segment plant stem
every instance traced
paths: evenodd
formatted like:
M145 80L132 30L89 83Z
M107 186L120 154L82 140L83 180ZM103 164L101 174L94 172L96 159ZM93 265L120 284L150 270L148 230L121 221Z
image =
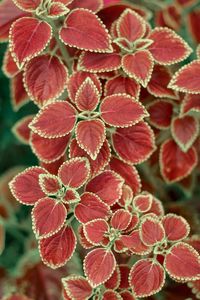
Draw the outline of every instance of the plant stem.
M64 60L68 68L70 75L72 71L71 66L71 62L70 64L71 59L67 50L65 46L62 42L59 37L59 33L58 29L53 21L48 19L48 22L51 26L53 30L53 34L55 39L56 39L57 44L62 54Z

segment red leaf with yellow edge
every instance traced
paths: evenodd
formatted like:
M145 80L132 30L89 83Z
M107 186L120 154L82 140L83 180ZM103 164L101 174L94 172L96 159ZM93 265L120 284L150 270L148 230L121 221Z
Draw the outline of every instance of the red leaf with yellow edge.
M87 254L84 260L84 272L87 277L90 284L94 287L95 287L107 281L112 275L115 269L116 265L116 261L114 256L112 252L102 248L98 248L93 250Z
M169 240L167 241L174 242L179 241L184 239L189 235L190 231L190 226L186 220L183 217L170 213L164 216L162 220L162 223L165 230L166 238Z
M165 282L165 272L162 266L156 261L152 259L141 259L133 265L130 272L129 279L130 285L132 289L135 296L138 297L147 297L157 293L161 290ZM145 282L146 284L143 283Z
M120 94L118 93L124 94L124 93L129 95L136 99L140 98L139 97L140 91L140 86L136 81L131 78L120 76L122 75L117 75L117 76L110 79L106 82L104 92L105 96L109 96L115 94Z
M42 190L39 184L39 176L42 174L46 174L47 172L44 168L38 167L31 167L29 168L15 176L9 184L10 189L14 197L21 203L27 205L33 205L39 200L44 197L45 197L45 193Z
M141 181L137 170L135 167L128 164L120 160L114 156L112 156L110 163L110 168L117 173L124 179L126 184L131 188L134 194L138 194L140 192L141 188Z
M128 127L133 125L137 123L143 119L143 118L148 116L148 114L145 108L137 101L129 95L125 94L113 94L115 95L108 96L103 99L100 106L101 118L109 125L117 127Z
M184 282L197 280L200 279L200 257L197 251L191 246L185 243L179 242L172 246L169 250L166 256L165 255L164 266L165 268L170 277L175 280Z
M181 117L177 117L172 120L171 128L171 132L174 139L180 148L185 152L191 147L197 137L199 133L199 122L195 117L191 116L185 116Z
M105 132L105 127L104 123L100 120L99 119L95 119L93 120L87 120L79 121L76 127L75 131L76 135L76 139L78 143L79 146L86 151L89 156L94 160L96 159L99 152L104 142L106 137Z
M144 36L146 28L145 23L145 22L142 17L133 10L129 9L126 9L121 15L119 18L119 20L117 22L117 32L119 37L127 40L132 43L133 42L137 40L142 38Z
M121 58L120 54L114 52L112 53L93 53L85 52L80 56L79 63L80 67L85 71L94 72L94 73L101 72L106 72L116 70L120 68L121 66Z
M96 86L90 77L87 77L83 83L81 85L76 94L75 101L77 108L82 111L94 111L98 104L100 99L100 95L98 90Z
M129 77L133 78L144 87L146 87L151 77L152 71L153 73L154 62L153 57L149 51L147 50L142 50L138 51L133 54L126 54L122 59L122 67L124 71Z
M39 249L40 253L43 263L50 267L50 268L55 269L65 265L71 258L72 257L76 247L76 237L72 228L64 226L62 229L52 236L47 238L41 239L39 242Z
M40 107L57 98L61 95L65 88L67 80L68 75L67 70L63 63L55 56L47 55L49 54L45 54L34 58L28 62L25 68L24 77L24 81L25 87L29 96L34 102L34 103Z
M68 160L61 165L58 171L58 176L63 184L64 185L73 188L77 189L84 185L89 178L90 174L90 167L89 162L87 158L81 157L78 157Z
M80 157L85 157L89 160L91 171L91 176L93 177L99 173L99 172L103 171L105 167L109 162L111 156L109 143L107 142L109 141L105 140L95 160L91 159L91 158L84 150L80 148L76 140L74 139L71 140L69 152L71 158Z
M57 201L54 199L46 197L39 200L35 205L32 211L32 215L33 229L35 234L37 238L45 238L50 237L57 233L63 226L65 222L65 220L67 216L67 212L66 208L62 203Z
M31 134L30 141L30 145L33 152L41 161L45 163L49 163L54 162L59 159L65 154L70 138L70 134L63 137L51 139L47 138L44 138L32 132Z
M167 65L177 63L185 59L191 54L192 50L186 42L178 35L172 30L168 28L156 27L158 28L153 29L148 37L151 40L153 40L153 42L149 47L148 49L151 53L156 62L160 64Z
M34 116L35 115L27 115L29 116L24 117L15 123L15 124L12 129L12 131L17 138L23 143L25 144L29 144L30 134L30 128L28 127Z
M95 219L83 225L83 228L85 236L88 240L88 241L94 245L100 245L104 238L105 233L108 233L109 231L109 227L107 222L103 219Z
M76 47L76 48L93 52L111 52L112 48L111 49L111 44L110 37L105 27L101 21L93 12L86 9L80 8L82 9L76 9L72 10L70 14L67 17L64 22L64 26L60 29L60 37L63 43L64 43L71 47Z
M153 217L147 216L142 221L140 225L139 232L140 230L140 236L143 243L147 246L154 246L159 244L164 240L165 236L165 231L163 226L159 219Z
M118 128L112 135L112 144L114 149L121 159L126 162L130 164L137 164L142 162L148 159L155 149L155 140L153 131L151 129L145 122L142 121L132 126L127 128Z
M25 62L29 60L35 56L40 54L47 46L52 36L52 30L50 26L47 22L43 21L30 17L23 17L14 22L11 27L10 32L10 50L20 68L24 65Z
M41 4L42 0L13 0L13 1L16 5L17 6L22 10L26 11L31 12L35 11L40 4Z
M149 120L150 124L159 129L166 129L170 126L173 115L173 110L174 106L173 103L168 100L161 99L157 99L157 100L151 102L147 107L147 109L149 113Z
M162 144L160 151L160 165L161 173L166 182L175 182L180 180L188 176L192 171L195 167L197 163L197 154L195 148L190 148L187 152L183 152L175 142L171 139L168 140Z
M9 33L10 27L14 21L26 15L27 15L27 13L23 11L22 11L16 6L12 0L5 0L0 2L0 42L5 42L7 41L9 37Z
M30 125L29 125L32 130L32 131L45 138L56 138L65 136L69 133L71 132L74 127L76 120L76 111L74 107L66 101L56 101L54 102L49 104L43 107L39 112L34 118Z
M96 195L92 193L84 192L86 193L82 194L80 202L77 205L75 209L75 215L79 222L84 224L91 221L99 218L104 219L108 219L109 214L110 216L110 211L108 205L101 201L101 199Z
M83 83L88 77L92 80L98 90L99 94L101 94L101 83L97 76L97 75L86 72L80 71L76 71L78 72L74 72L69 78L67 82L67 89L69 96L70 100L73 102L75 102L76 94Z
M16 111L24 105L29 101L29 97L24 87L23 78L23 73L21 72L11 79L11 86L10 84L11 90L11 98L13 109Z
M173 89L177 91L194 94L199 94L200 92L200 75L199 77L200 71L200 60L195 60L190 63L186 65L185 65L176 72L173 76L168 86Z
M116 203L120 198L122 194L122 188L124 181L121 176L120 176L116 173L114 171L106 170L95 177L91 180L90 180L86 186L86 191L94 193L99 196L101 200L105 203L110 206Z
M69 299L83 300L87 300L88 299L92 296L92 292L93 290L91 286L85 278L79 275L71 275L64 278L62 278L62 282L64 289L66 293L69 297Z

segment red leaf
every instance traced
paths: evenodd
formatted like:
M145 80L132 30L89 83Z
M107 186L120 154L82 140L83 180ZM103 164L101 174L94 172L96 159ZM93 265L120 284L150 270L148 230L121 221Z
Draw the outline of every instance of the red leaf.
M186 94L181 104L181 113L184 114L190 112L200 112L200 99L199 94L195 95L196 94Z
M192 38L197 44L200 43L200 34L198 29L200 21L200 15L198 7L195 8L197 9L192 9L187 16L187 23L186 23L189 30L189 33ZM188 2L195 2L197 0L192 0ZM178 0L178 2L183 2L180 0ZM185 1L187 2L189 1Z
M57 176L50 174L41 174L39 177L39 183L42 189L46 195L54 195L58 193L62 186L61 185L60 181L59 181Z
M105 27L99 18L95 14L90 11L86 9L75 9L68 15L64 23L64 27L60 31L60 37L63 42L64 43L71 47L75 47L84 50L95 52L110 52L111 50L110 38L108 33Z
M142 259L140 260L134 264L130 272L129 278L130 286L131 286L136 297L147 297L154 294L159 292L162 288L165 282L165 272L163 268L158 262L153 260L154 259Z
M133 192L132 190L128 185L124 184L122 188L122 193L121 197L118 202L119 205L124 208L127 207L129 207L130 203L131 204L133 197Z
M117 31L118 35L120 38L124 38L130 42L132 43L133 42L143 37L144 34L146 29L145 21L144 21L142 17L133 10L129 9L126 9L121 15L118 21L117 22Z
M108 289L114 290L118 289L121 281L121 276L119 267L117 266L115 270L109 280L107 280L104 284L104 286Z
M60 267L66 264L71 258L75 250L76 244L76 237L71 227L65 227L65 225L63 229L62 229L54 235L50 237L43 239L39 241L39 249L41 257L43 262L51 268L55 269Z
M84 233L86 237L89 241L91 243L94 245L100 245L104 238L104 234L108 232L109 231L109 227L106 221L102 219L95 219L97 220L93 220L85 224L84 225L83 227Z
M78 230L79 242L84 249L90 249L94 247L94 245L89 242L86 237L83 230L83 225L80 225L78 228Z
M56 3L52 3L50 6L48 15L50 16L48 17L54 18L58 18L58 17L66 15L69 11L69 9L62 3L58 2Z
M44 167L48 172L54 175L57 175L58 170L61 165L66 159L65 155L62 156L57 160L51 163L45 163L41 161L40 160L40 165Z
M145 194L143 191L143 193L136 196L133 200L133 205L136 210L140 213L143 213L149 211L152 205L153 198L151 194L146 192Z
M95 287L107 281L112 275L115 269L116 265L116 261L114 256L113 253L102 248L97 248L99 249L95 249L87 254L84 261L84 270L85 274L87 277L90 284L94 287Z
M197 154L194 148L190 148L187 152L183 152L174 141L170 139L163 143L160 150L160 165L161 173L166 182L175 182L180 180L188 176L192 171L195 167L197 163Z
M80 56L79 63L81 68L85 71L94 72L105 72L116 70L120 68L121 66L121 56L117 53L93 53L85 52Z
M28 126L32 120L33 119L33 115L29 115L25 117L24 117L15 123L14 128L13 126L12 131L17 138L23 143L25 144L29 144L30 134L30 130Z
M171 277L176 280L184 282L189 281L200 279L200 257L197 251L191 246L185 243L180 242L176 244L171 247L168 253L165 257L164 266L166 270L170 276Z
M124 71L129 77L133 77L134 79L144 87L146 87L151 77L153 70L154 63L153 58L151 54L148 50L142 50L138 51L133 54L126 54L122 59L122 67Z
M168 85L172 77L170 71L167 67L159 65L155 65L152 73L151 78L148 84L147 89L149 93L156 97L164 97L169 98L176 99L176 93L168 87Z
M190 227L188 223L183 217L170 213L166 215L165 215L162 220L163 226L165 230L166 238L171 242L179 241L186 238L189 234L190 230Z
M78 143L79 146L86 151L89 156L94 160L96 159L99 152L104 142L106 137L105 132L105 127L104 123L100 120L99 119L95 119L93 120L87 120L79 121L76 127L75 131L76 135L76 139Z
M161 99L160 100L156 100L151 102L148 106L147 109L150 115L150 116L149 120L150 124L159 129L166 129L170 126L172 117L173 115L173 103L167 100Z
M148 246L145 245L142 241L140 237L139 230L134 230L128 235L122 235L120 239L123 244L124 247L131 251L131 253L138 255L144 255L149 254L152 250L152 248Z
M119 156L122 159L126 162L132 164L137 164L147 160L152 153L155 149L155 144L153 131L151 129L145 122L140 122L131 127L125 128L118 128L112 136L112 141L113 147L116 152Z
M106 82L105 87L104 93L107 97L108 96L115 94L120 94L118 93L125 94L123 93L128 94L133 97L133 98L138 99L140 92L140 85L135 81L131 78L121 76L117 76L113 78L112 78Z
M9 30L12 23L19 18L23 17L24 16L28 14L17 8L16 6L12 0L2 0L0 4L0 42L5 42L8 40L9 34Z
M62 203L57 201L54 199L46 197L47 198L40 199L35 205L32 211L32 215L33 229L35 234L37 238L45 238L50 237L58 232L63 226L65 222L65 220L67 216L67 211L65 207Z
M113 228L118 230L121 231L126 230L129 225L131 221L131 217L132 217L131 213L127 211L124 209L117 209L112 216L110 223Z
M123 290L125 291L120 292L120 296L121 296L123 300L136 300L136 299L132 293L128 290Z
M183 92L194 94L199 94L200 92L200 75L199 77L200 71L200 60L195 60L190 63L184 66L177 71L172 78L169 84L169 87L178 91Z
M13 109L16 111L24 105L29 101L29 98L26 91L24 87L23 80L23 74L24 73L20 72L15 77L11 79L11 93Z
M62 93L64 91L67 79L67 72L66 68L62 62L55 56L47 55L46 54L38 57L33 58L25 67L24 80L25 86L28 94L31 99L40 107L49 102L59 97Z
M134 194L138 194L140 192L141 188L141 183L139 175L136 168L133 166L131 166L123 162L117 158L113 156L110 162L110 168L117 173L124 179L126 184L130 186Z
M15 76L19 71L19 70L9 50L8 48L4 55L2 70L7 77L11 78Z
M101 173L95 177L90 181L89 182L86 187L86 191L94 193L98 195L102 201L109 205L110 206L117 202L120 198L122 193L122 187L124 182L122 178L116 173L113 171L108 170Z
M65 136L72 131L76 121L76 111L73 106L66 101L57 101L55 102L54 102L44 106L35 117L32 122L31 121L30 127L33 131L43 137L48 138L56 138Z
M20 67L22 67L24 63L42 52L46 47L50 40L52 36L52 31L50 25L46 22L29 17L23 17L14 22L11 27L10 32L10 49L17 62Z
M77 141L74 139L73 138L70 144L70 148L69 153L71 158L80 157L85 157L89 160L91 171L91 177L93 177L99 173L99 172L103 171L105 167L108 163L110 159L111 154L110 151L109 144L107 140L105 140L103 145L100 150L95 160L92 160L90 156L82 149L79 147Z
M64 196L63 201L63 202L67 204L76 203L80 201L80 197L78 192L74 189L68 188L67 189Z
M43 162L47 163L54 162L62 157L66 151L70 139L70 135L65 136L63 137L51 139L42 137L37 134L33 133L31 133L30 143L33 153Z
M152 213L158 216L159 217L160 217L164 216L164 209L161 201L159 200L154 196L153 195L152 204L150 210L149 209L148 213Z
M101 0L95 0L97 1L91 0L84 0L84 2L81 0L73 0L71 4L69 6L70 9L81 8L85 8L95 12L99 11L102 7L103 9L103 1Z
M112 126L119 127L128 127L133 125L137 123L143 119L144 117L148 116L148 115L145 108L137 101L133 99L130 95L124 94L116 94L109 96L105 97L100 106L101 118L108 124Z
M70 275L70 276L63 278L62 279L62 283L66 292L69 297L69 299L84 300L89 299L92 295L92 288L88 282L84 277L77 275Z
M58 171L58 175L63 184L64 185L73 188L77 189L81 187L88 179L90 174L90 166L88 161L87 158L82 157L77 157L67 161L62 164Z
M141 239L144 244L148 246L154 246L161 243L164 240L165 236L165 232L161 222L160 221L160 220L149 216L147 217L145 217L142 221L140 225L140 233Z
M86 72L79 71L73 73L68 80L67 85L67 89L69 96L72 102L76 102L75 101L76 94L80 87L83 83L88 77L92 80L99 92L100 95L101 93L101 83L97 76L94 74L93 74Z
M126 264L120 264L119 267L121 278L119 288L120 289L122 290L127 289L129 288L129 284L128 279L130 271L130 267Z
M178 145L182 150L182 151L187 152L188 150L192 145L197 137L199 133L199 121L195 118L192 116L184 116L182 117L177 117L173 119L171 126L171 132L174 139Z
M14 3L22 10L26 11L31 12L35 10L36 10L36 8L40 5L42 1L40 0L14 0Z
M185 59L191 54L192 50L186 42L178 35L172 30L168 28L167 28L158 27L153 30L152 31L148 37L149 39L153 40L153 42L148 49L149 49L155 60L157 62L164 65L173 64L181 61Z
M100 98L99 92L94 83L90 77L87 77L83 83L81 85L76 94L75 101L76 105L80 111L94 111L97 106L99 102L99 98Z
M10 189L14 197L21 203L27 205L34 205L37 201L45 196L45 194L41 189L40 185L39 184L39 175L42 174L47 174L46 170L40 167L30 167L13 178L13 179L9 184Z
M111 290L106 290L103 295L103 296L102 300L119 300L119 299L121 300L121 298L118 292Z
M90 193L87 192L83 194L82 193L81 200L78 204L75 209L75 215L77 219L78 219L80 223L86 223L99 218L106 219L107 219L110 213L109 208L106 204L102 202L100 198L97 195Z

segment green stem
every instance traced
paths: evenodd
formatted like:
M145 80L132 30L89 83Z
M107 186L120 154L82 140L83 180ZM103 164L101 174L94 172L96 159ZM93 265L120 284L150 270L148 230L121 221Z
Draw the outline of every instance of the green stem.
M71 59L65 45L62 42L59 37L59 33L58 29L53 21L48 19L48 22L51 26L53 30L53 34L55 39L56 39L57 44L60 50L64 60L68 68L70 75L72 71L70 60L71 62Z

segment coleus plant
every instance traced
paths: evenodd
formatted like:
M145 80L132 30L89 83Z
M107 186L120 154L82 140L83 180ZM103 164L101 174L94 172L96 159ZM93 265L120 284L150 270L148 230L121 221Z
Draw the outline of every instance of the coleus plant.
M31 215L33 231L38 242L38 247L43 263L53 269L61 268L72 258L75 252L81 253L83 273L77 274L70 274L62 279L64 299L105 299L137 299L143 297L149 297L161 291L168 276L178 282L196 282L200 280L200 257L198 251L189 241L190 224L183 217L170 213L165 214L162 202L152 194L157 193L144 190L136 164L144 167L153 165L153 156L159 152L159 162L162 179L168 183L179 181L191 174L198 162L199 107L199 49L197 53L197 59L182 67L177 64L190 56L192 50L184 39L170 28L162 27L152 28L147 10L141 6L126 3L108 4L100 0L81 1L77 0L3 0L0 5L0 35L1 41L8 41L8 47L4 58L3 71L10 78L13 106L16 111L30 100L38 107L38 112L24 117L14 125L13 132L20 141L29 145L39 161L39 166L33 166L16 175L9 184L12 193L16 200L25 205L33 206ZM16 294L7 299L25 299L28 297Z

